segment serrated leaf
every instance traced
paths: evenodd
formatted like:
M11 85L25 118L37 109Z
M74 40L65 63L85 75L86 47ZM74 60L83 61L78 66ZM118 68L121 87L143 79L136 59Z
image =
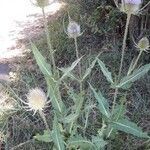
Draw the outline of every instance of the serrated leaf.
M46 76L51 76L52 75L51 68L50 64L47 63L45 59L35 45L31 42L31 45L34 56L39 67L42 73Z
M147 64L145 65L140 68L136 70L130 75L123 78L118 85L115 86L118 88L123 88L128 84L130 84L135 81L139 79L147 73L150 69L150 64Z
M72 114L71 114L65 117L65 119L64 117L62 121L65 123L70 123L75 120L78 116L78 114L74 113Z
M106 67L104 63L99 59L97 59L99 65L101 69L101 70L106 78L108 82L111 82L109 83L114 84L112 77L111 72L109 72L109 71Z
M132 134L138 137L145 138L149 138L149 137L146 132L145 134L140 127L139 127L134 123L126 119L120 119L122 120L114 121L112 124L112 126L113 128L127 133Z
M89 67L90 68L87 68L84 75L82 79L83 81L91 72L91 71L95 65L95 64L97 60L95 59L91 64Z
M52 142L52 139L51 132L47 130L44 130L44 134L43 135L37 134L36 135L35 137L34 135L34 139L39 140L37 141L48 142Z
M51 79L53 78L46 78L47 83L48 87L48 92L49 90L48 95L51 99L52 104L55 110L57 110L57 112L62 113L64 109L65 106L64 105L63 101L62 101L59 89L59 86Z
M83 57L80 58L73 62L71 66L67 68L62 68L59 70L63 70L64 74L63 75L60 79L60 81L63 79L65 79L63 78L67 76L71 74L70 73L77 65L81 59Z
M55 144L58 150L65 150L64 141L60 132L60 129L58 125L59 125L57 119L55 115L54 119L53 128L52 137L53 141Z
M73 137L71 137L68 141L68 147L76 147L74 148L80 147L80 149L85 150L94 148L95 146L92 142L86 139L84 139L81 135L77 135Z
M91 84L89 84L91 89L93 92L95 97L98 102L99 106L98 104L100 112L108 118L110 117L109 105L106 99L102 96L101 92L97 93L93 87L92 88Z
M98 136L93 136L92 138L92 142L95 146L95 148L96 150L100 150L104 149L104 148L107 144L106 140L105 142L104 139Z

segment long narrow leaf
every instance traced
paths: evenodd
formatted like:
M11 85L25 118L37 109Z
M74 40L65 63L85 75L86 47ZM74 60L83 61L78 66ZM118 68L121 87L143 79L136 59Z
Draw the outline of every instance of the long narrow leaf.
M147 73L150 69L150 64L147 64L138 69L134 71L131 75L124 77L116 87L119 88L123 88L128 84L130 84L135 81L139 79Z
M101 70L106 78L108 82L110 82L112 85L114 83L112 77L111 72L109 72L109 71L106 67L104 63L99 59L97 59L99 65L101 69Z
M68 75L70 75L70 73L77 65L81 59L82 57L73 62L71 66L67 68L63 68L59 70L63 70L64 74L63 75L60 79L60 81L65 77Z
M128 121L130 120L124 119L120 119L122 120L114 121L112 125L113 128L127 133L132 134L138 137L145 138L149 138L146 132L145 134L140 127L138 127L135 123Z
M51 68L50 64L47 63L45 59L37 48L32 42L31 44L32 50L37 63L42 73L47 76L51 76L52 75Z
M53 141L55 144L58 150L65 150L64 142L62 136L60 132L60 127L59 129L58 122L56 116L54 118L53 130L52 135Z
M108 118L110 117L109 105L106 99L102 96L101 92L97 93L93 87L89 84L91 89L93 92L95 97L99 104L99 106L98 104L100 112Z

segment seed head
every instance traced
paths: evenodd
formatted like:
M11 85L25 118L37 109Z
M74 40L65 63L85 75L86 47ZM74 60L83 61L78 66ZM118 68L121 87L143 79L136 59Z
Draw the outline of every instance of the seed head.
M30 110L33 110L35 114L37 111L43 111L44 108L48 102L47 103L47 99L46 95L42 89L36 88L35 89L31 89L28 94L27 97L27 104Z
M140 0L122 0L121 7L121 11L122 11L128 14L130 13L131 14L137 14L139 11L140 7L142 3L142 1Z
M80 25L74 21L70 20L69 25L68 23L67 33L70 38L76 38L80 36L81 34L80 29Z
M149 41L147 37L144 37L140 40L139 41L137 45L137 49L138 48L142 51L144 51L149 50L150 46L150 45Z

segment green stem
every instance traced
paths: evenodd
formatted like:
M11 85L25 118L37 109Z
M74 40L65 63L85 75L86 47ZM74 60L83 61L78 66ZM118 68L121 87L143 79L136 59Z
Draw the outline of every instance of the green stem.
M79 59L80 58L79 55L78 46L77 42L77 38L74 38L75 46L76 54L76 58ZM79 61L78 66L78 68L80 80L82 80L82 76L81 63ZM82 81L80 81L80 92L82 92Z
M46 118L43 112L41 111L39 111L40 116L42 119L44 123L47 130L50 131L48 124L46 120Z
M123 41L122 52L120 65L118 79L119 82L120 78L122 70L123 64L125 53L126 43L128 31L130 19L131 18L131 14L129 14L131 13L127 14L127 18L125 30Z
M127 13L127 19L125 29L123 41L122 50L121 59L119 71L118 77L118 81L117 82L121 81L120 80L122 70L123 64L125 53L126 43L128 31L130 20L131 16L130 12L128 15ZM115 108L116 102L118 95L118 90L120 89L116 88L115 87L114 100L113 98L112 112L113 112ZM107 137L109 137L113 130L113 128L111 128L109 133L108 133Z
M46 35L48 47L50 52L50 56L53 67L53 71L57 70L56 69L55 61L54 56L54 52L52 47L49 33L47 21L44 7L43 6L42 11L44 22L45 33Z
M131 69L128 73L129 76L136 67L141 56L143 51L140 51L139 55L137 57L137 59L136 59L134 64Z

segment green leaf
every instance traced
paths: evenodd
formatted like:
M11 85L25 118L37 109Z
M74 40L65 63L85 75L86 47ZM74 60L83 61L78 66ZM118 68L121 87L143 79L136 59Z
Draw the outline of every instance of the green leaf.
M73 137L71 137L68 141L68 147L71 148L69 147L74 148L78 148L79 146L81 150L88 150L86 149L90 150L94 148L95 146L92 142L86 139L84 139L81 135L77 135Z
M48 87L48 92L49 90L48 94L50 95L48 95L50 98L53 106L55 110L58 110L56 111L60 113L58 114L62 113L65 107L65 106L61 98L61 95L59 89L59 85L58 87L57 82L56 84L52 78L46 78L47 83Z
M99 59L97 59L99 65L102 71L108 82L111 82L109 83L114 84L112 77L111 72L109 72L109 71L106 67L104 63Z
M44 130L44 134L43 135L37 134L36 135L35 137L34 135L34 139L39 140L37 141L48 142L52 142L52 137L50 131L46 130Z
M130 84L135 81L139 79L147 73L150 69L150 64L147 64L145 65L140 68L136 70L130 75L123 78L118 85L115 86L118 88L122 88L126 87L127 84Z
M55 115L54 119L53 128L52 137L53 141L55 144L58 150L65 150L64 141L61 134L60 129L56 115Z
M66 123L70 123L75 120L78 116L78 114L74 113L71 114L62 119L63 122Z
M100 112L108 118L110 117L109 105L106 99L102 96L101 92L97 93L93 87L89 84L91 89L93 92L95 97L99 104L99 106L98 104Z
M39 67L42 73L46 76L51 76L52 74L51 70L51 66L47 63L45 59L35 45L31 42L31 45L34 56Z
M146 132L145 134L140 127L138 127L135 123L128 121L130 120L124 119L120 119L122 120L114 121L112 124L112 126L113 128L127 133L132 134L138 137L145 138L149 138L149 137Z
M97 60L95 59L91 64L89 67L90 68L86 68L88 69L86 70L84 75L82 79L83 81L91 72L91 71L95 65L95 64Z
M64 80L64 77L69 76L70 76L70 72L75 68L81 59L83 57L80 58L73 62L71 66L67 68L62 68L59 70L63 70L64 74L63 75L60 79L61 82L63 78Z
M106 140L105 142L104 139L98 136L93 136L92 138L92 142L95 146L95 148L96 150L100 150L104 149L107 144Z

